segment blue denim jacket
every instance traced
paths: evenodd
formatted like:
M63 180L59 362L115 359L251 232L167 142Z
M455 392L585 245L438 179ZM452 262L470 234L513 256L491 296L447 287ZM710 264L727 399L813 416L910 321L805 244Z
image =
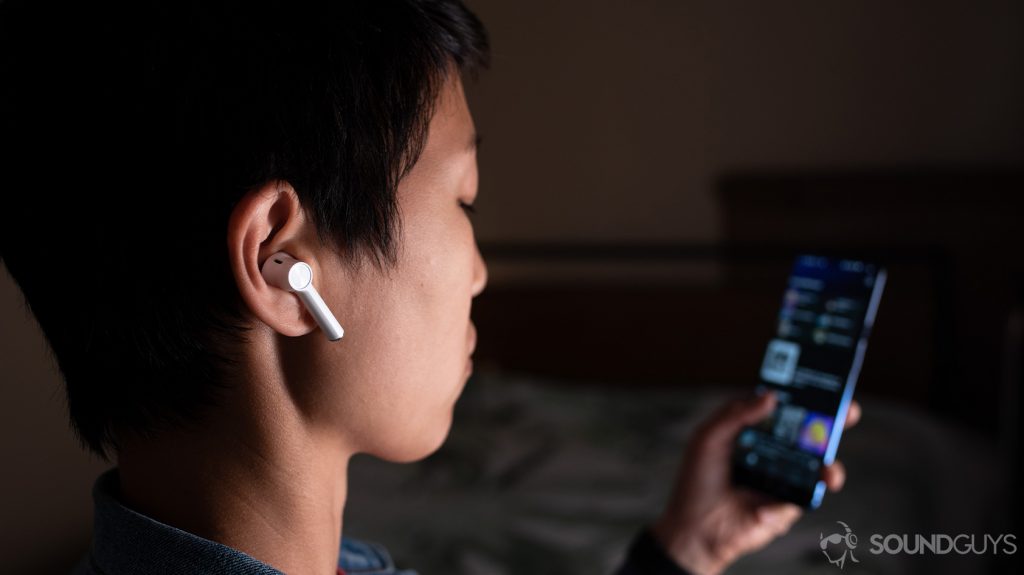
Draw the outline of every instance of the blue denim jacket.
M280 571L240 551L162 523L126 507L116 499L118 477L116 468L101 474L93 488L94 510L94 532L91 547L73 572L74 575L160 575L169 574L240 575L281 575ZM348 575L417 575L415 571L397 569L386 549L379 544L343 537L340 546L339 566Z
M280 571L238 550L162 523L128 508L118 501L118 476L116 467L102 474L93 487L94 511L94 533L90 549L73 571L73 575L170 575L185 574L218 575L281 575ZM343 537L340 546L339 567L348 575L418 575L415 571L398 569L383 545ZM671 561L647 529L642 529L632 543L623 564L615 571L615 575L689 575Z

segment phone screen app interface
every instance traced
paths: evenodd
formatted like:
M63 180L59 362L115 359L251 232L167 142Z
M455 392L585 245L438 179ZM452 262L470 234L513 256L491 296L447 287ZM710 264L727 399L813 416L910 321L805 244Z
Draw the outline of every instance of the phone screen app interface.
M836 415L863 335L863 328L877 278L877 269L874 265L858 261L811 256L799 256L789 279L777 320L774 337L769 341L760 370L760 388L775 390L779 401L774 413L759 425L745 429L739 437L735 456L739 465L797 486L812 486L818 480L823 459L832 441Z

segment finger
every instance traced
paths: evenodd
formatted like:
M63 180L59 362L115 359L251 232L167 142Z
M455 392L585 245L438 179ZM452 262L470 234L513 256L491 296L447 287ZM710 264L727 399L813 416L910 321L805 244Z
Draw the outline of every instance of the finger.
M855 400L850 403L845 422L844 429L848 429L858 423L862 414L862 410L860 404Z
M845 483L846 477L846 472L845 467L840 461L836 460L830 465L825 467L822 472L822 478L825 482L828 490L835 492L841 490Z
M778 399L773 391L747 399L733 401L722 408L706 422L704 431L708 442L714 443L721 442L730 442L739 432L743 427L756 424L771 414L775 407Z
M803 511L800 507L792 503L771 503L760 507L757 511L758 519L763 523L767 525L783 531L789 528L802 515Z

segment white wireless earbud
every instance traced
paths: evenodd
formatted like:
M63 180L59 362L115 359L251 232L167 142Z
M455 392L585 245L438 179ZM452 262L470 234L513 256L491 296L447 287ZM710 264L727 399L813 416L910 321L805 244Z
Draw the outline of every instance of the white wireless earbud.
M314 287L312 281L312 270L309 265L294 258L283 252L278 252L270 257L263 265L261 272L268 284L296 293L327 336L329 340L334 341L341 339L344 334L344 330Z

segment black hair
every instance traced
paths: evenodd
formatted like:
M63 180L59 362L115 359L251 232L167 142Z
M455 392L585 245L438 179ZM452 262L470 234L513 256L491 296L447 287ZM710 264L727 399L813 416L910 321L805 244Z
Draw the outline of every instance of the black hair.
M244 341L248 322L227 260L227 222L233 206L248 191L276 180L291 183L323 241L350 262L369 261L382 270L395 265L399 224L395 187L421 153L437 95L449 75L473 72L487 65L488 39L480 20L457 0L372 0L329 2L180 0L101 3L8 0L0 4L0 197L0 254L49 342L65 383L71 424L86 447L107 458L121 431L147 435L197 418L216 399L237 359L221 344Z

